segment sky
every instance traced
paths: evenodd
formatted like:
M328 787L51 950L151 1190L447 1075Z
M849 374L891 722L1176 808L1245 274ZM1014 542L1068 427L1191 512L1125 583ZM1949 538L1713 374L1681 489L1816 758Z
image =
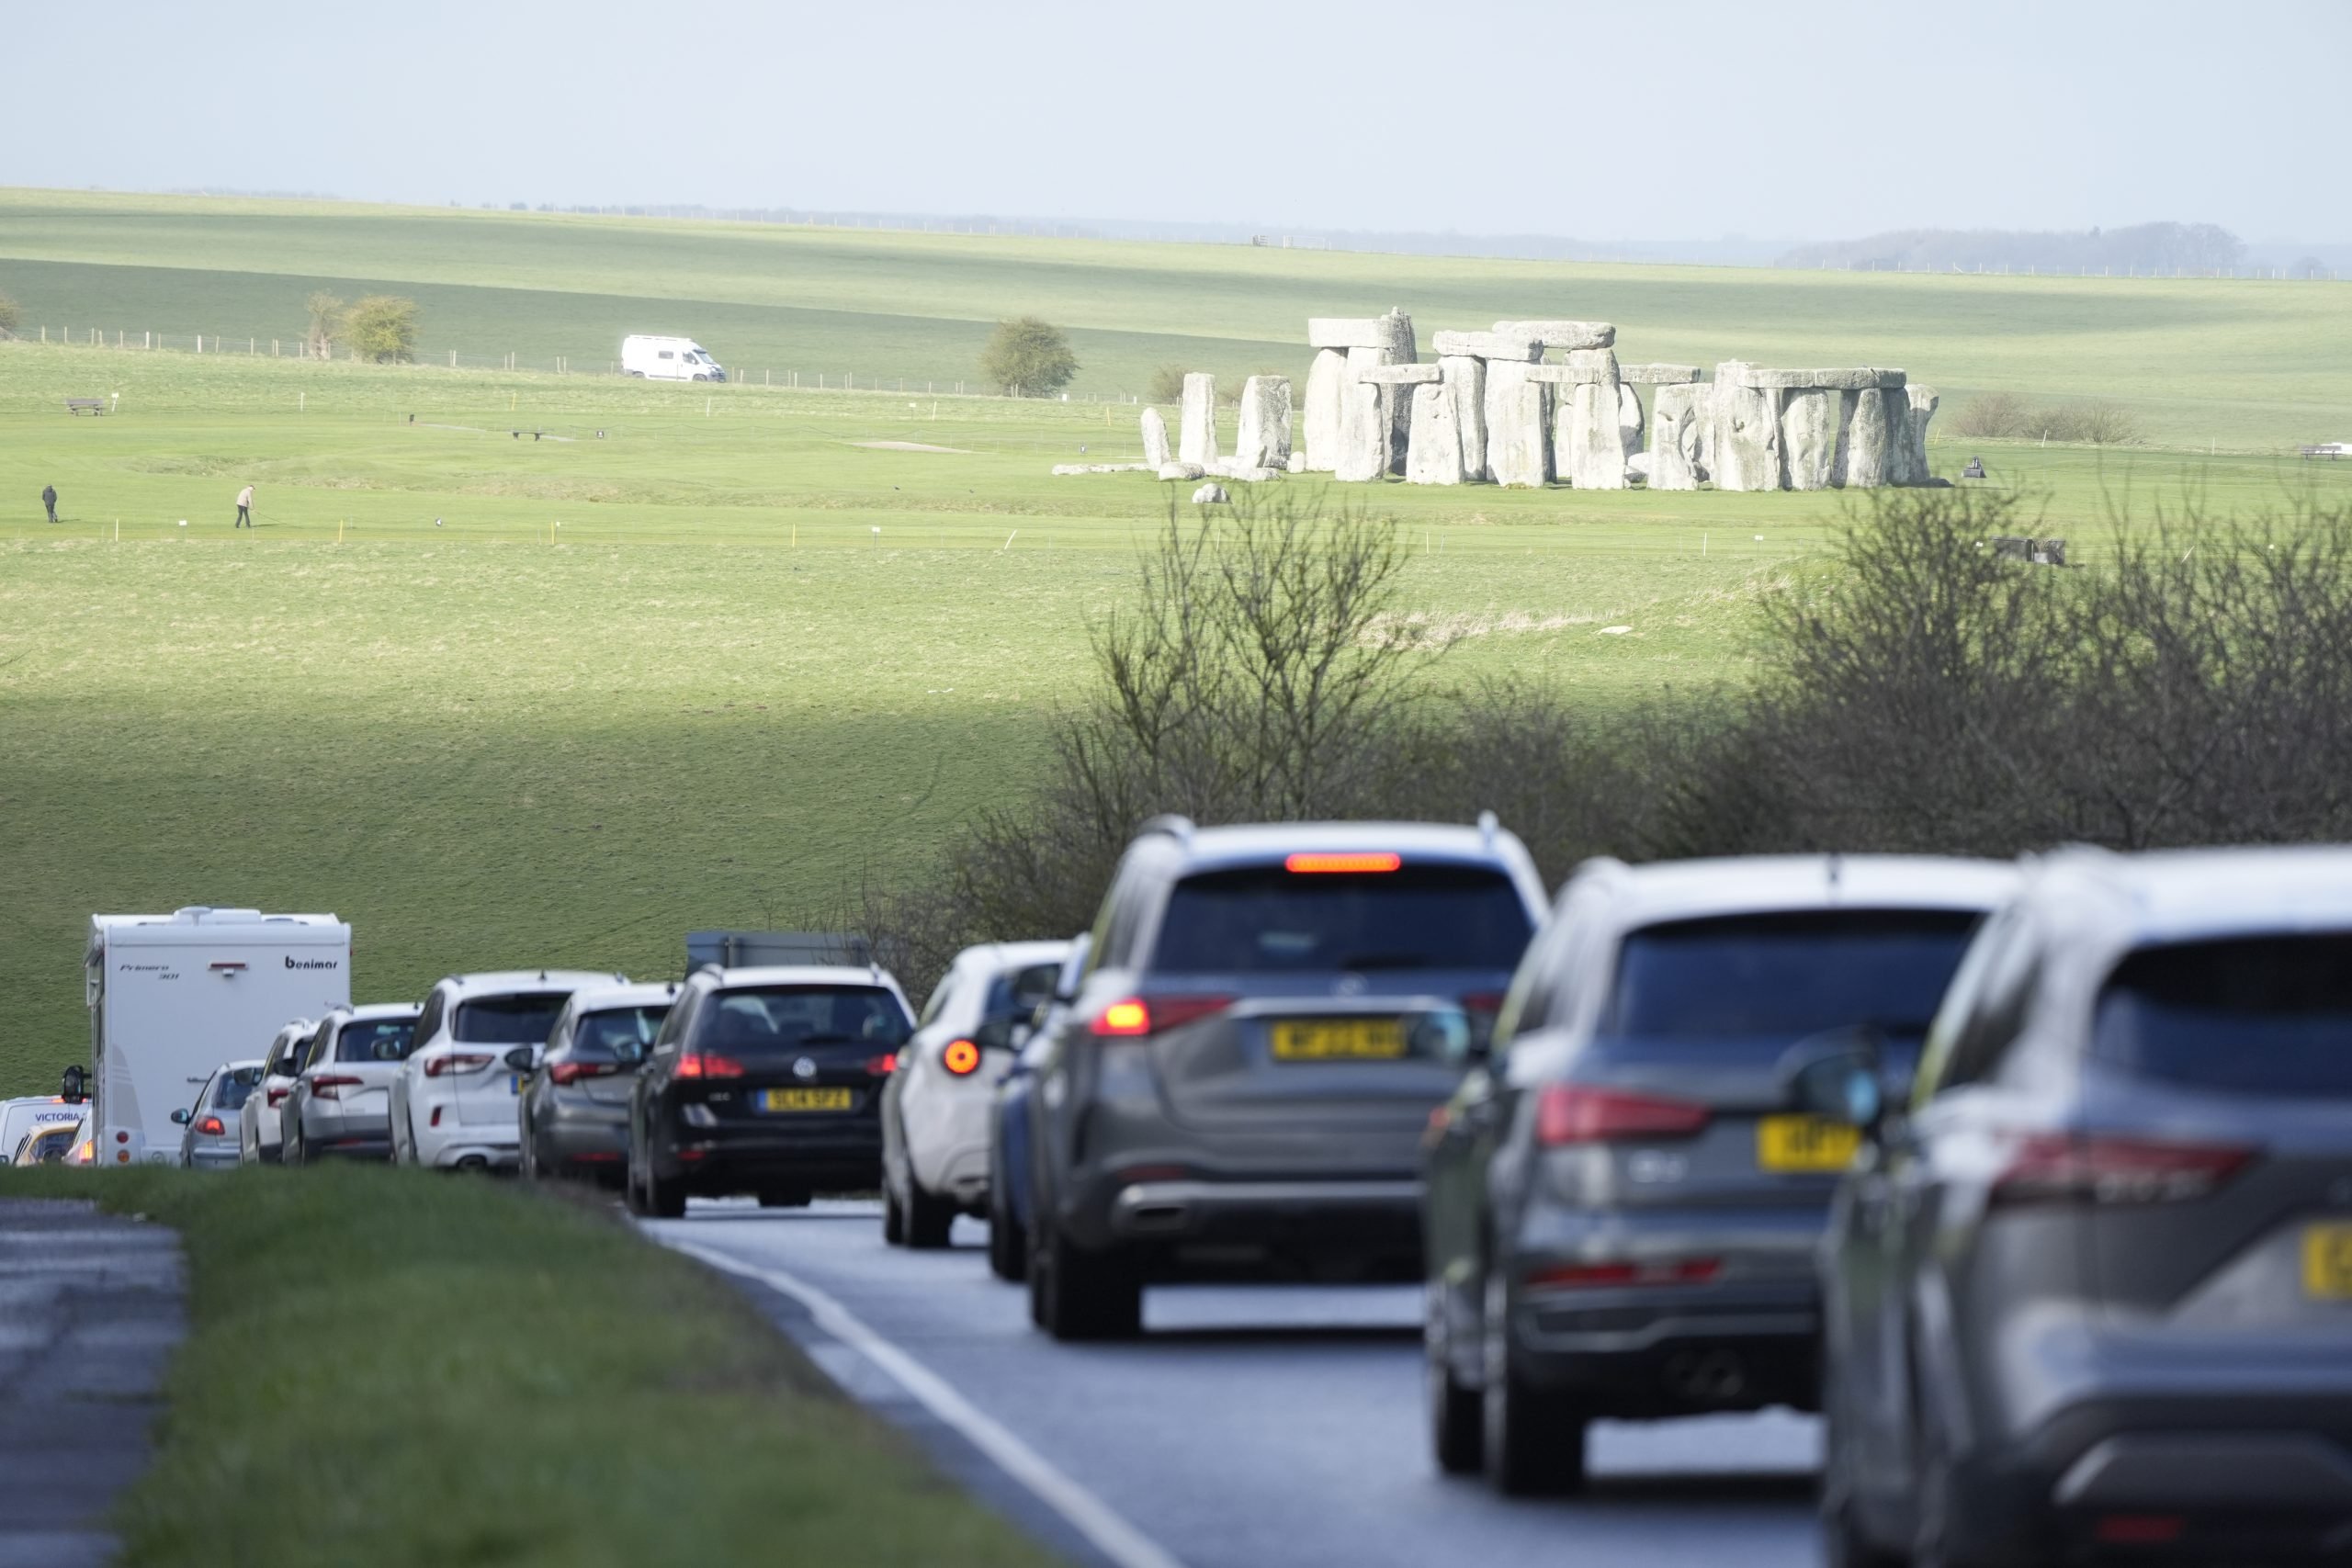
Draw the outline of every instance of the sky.
M116 0L83 6L17 0L6 28L12 65L0 96L0 184L132 190L239 189L434 203L644 204L1244 224L1295 234L1320 229L1555 234L1587 239L1842 238L1909 227L2081 229L2162 220L2219 222L2245 237L2352 241L2341 185L2341 70L2352 54L2352 0L1174 0L1171 4L878 0L409 0L385 6L280 0Z

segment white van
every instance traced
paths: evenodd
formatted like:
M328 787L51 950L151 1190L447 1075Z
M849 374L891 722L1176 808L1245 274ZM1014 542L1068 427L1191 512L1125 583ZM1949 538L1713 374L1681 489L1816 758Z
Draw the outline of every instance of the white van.
M623 339L621 365L625 374L642 378L720 382L727 380L726 373L710 354L691 338L631 334Z
M85 994L91 1015L90 1095L98 1166L175 1161L182 1137L170 1114L191 1105L199 1089L220 1062L246 1057L291 1019L316 1018L350 1003L351 929L332 914L266 915L257 910L191 907L166 916L94 915L85 958Z

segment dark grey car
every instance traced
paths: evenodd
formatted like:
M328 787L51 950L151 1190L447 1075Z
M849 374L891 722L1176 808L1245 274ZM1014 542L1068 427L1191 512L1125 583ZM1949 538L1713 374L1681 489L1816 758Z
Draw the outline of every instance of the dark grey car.
M615 1188L620 1184L628 1153L628 1122L634 1074L650 1048L679 989L676 984L618 984L575 991L554 1023L547 1045L517 1098L519 1171L526 1178L587 1178Z
M1886 1070L1904 1077L1977 922L2015 886L2015 870L1996 863L1894 857L1794 856L1581 867L1515 976L1489 1059L1469 1074L1429 1134L1426 1340L1431 1447L1442 1470L1486 1470L1505 1494L1560 1493L1581 1485L1589 1423L1815 1403L1818 1311L1815 1258L1834 1190L1859 1142L1853 1125L1814 1113L1799 1100L1799 1073L1860 1028L1886 1041Z
M1138 1331L1144 1285L1158 1280L1230 1277L1412 1278L1420 1258L1419 1137L1429 1116L1458 1082L1475 1037L1485 1032L1542 907L1542 886L1525 848L1487 817L1479 827L1351 823L1195 829L1180 819L1161 819L1129 846L1102 906L1076 998L1042 1052L1032 1093L1030 1284L1034 1319L1058 1338L1104 1337Z
M2263 1562L2352 1552L2352 851L2206 851L2127 858L2075 851L2032 866L2023 893L1983 931L1938 1017L1910 1107L1878 1122L1838 1202L1825 1258L1829 1371L1824 1507L1830 1560L2024 1565L2095 1558ZM1816 1071L1819 1103L1871 1111L1869 1063L1857 1060Z

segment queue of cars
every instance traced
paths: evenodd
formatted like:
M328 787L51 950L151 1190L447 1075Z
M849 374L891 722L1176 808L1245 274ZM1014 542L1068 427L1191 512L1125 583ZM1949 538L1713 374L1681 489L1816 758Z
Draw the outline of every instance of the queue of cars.
M677 1218L694 1195L795 1207L823 1192L881 1191L886 1243L938 1248L959 1214L987 1218L992 1271L1025 1284L1036 1325L1060 1340L1135 1336L1149 1287L1191 1279L1415 1280L1424 1291L1428 1439L1435 1465L1523 1495L1580 1488L1592 1424L1784 1405L1825 1414L1824 1536L1832 1562L2013 1563L2133 1554L2197 1559L2324 1554L2352 1543L2352 849L2251 850L2123 856L2078 850L2012 863L1837 853L1581 868L1549 902L1526 850L1490 816L1477 824L1147 825L1121 860L1091 929L1069 941L989 943L958 954L920 1013L878 966L705 967L674 985L558 969L446 977L419 1008L363 1006L287 1025L260 1060L225 1064L182 1115L191 1165L342 1155L604 1180L639 1214Z

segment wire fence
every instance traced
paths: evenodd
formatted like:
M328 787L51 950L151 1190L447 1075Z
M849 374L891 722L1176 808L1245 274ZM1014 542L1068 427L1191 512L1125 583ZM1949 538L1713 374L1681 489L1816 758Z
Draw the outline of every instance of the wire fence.
M216 334L156 333L153 330L41 325L23 328L16 334L20 341L143 352L301 359L317 357L301 339ZM836 368L763 367L728 369L728 384L808 390L871 392L911 395L1004 398L1008 394L969 379L864 374ZM516 351L486 355L450 349L419 351L409 364L416 367L516 372L620 378L624 376L619 360L594 361L565 355L530 355ZM1057 393L1057 400L1077 403L1136 404L1141 397L1122 389ZM347 347L338 347L330 356L341 362L357 362L359 356Z

